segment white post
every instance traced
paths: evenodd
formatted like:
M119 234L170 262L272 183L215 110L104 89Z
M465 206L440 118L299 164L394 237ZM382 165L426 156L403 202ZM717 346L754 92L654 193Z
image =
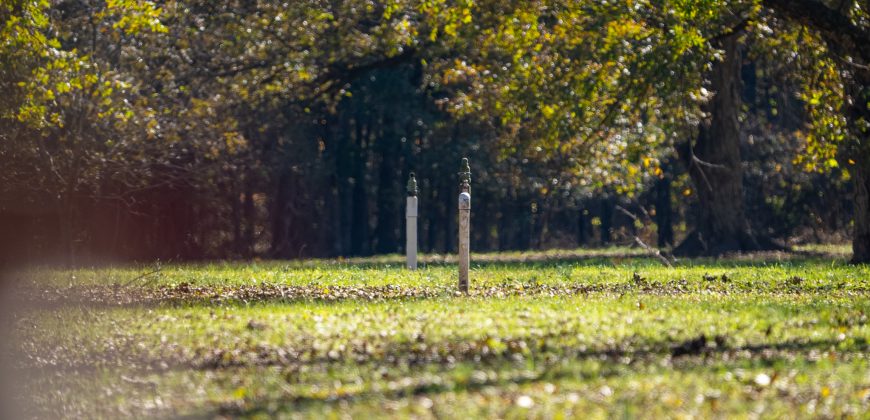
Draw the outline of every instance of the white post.
M409 179L407 187L408 195L406 202L406 254L407 268L411 270L416 270L417 266L417 224L418 210L417 185L414 174L415 173L411 173Z
M471 207L470 184L470 169L467 158L463 158L460 174L460 183L461 192L458 198L459 220L459 290L464 293L468 293L469 281L470 247L470 211Z
M459 211L459 289L463 292L467 292L469 283L470 243L470 218L471 198L470 194L466 192L461 192L458 199Z

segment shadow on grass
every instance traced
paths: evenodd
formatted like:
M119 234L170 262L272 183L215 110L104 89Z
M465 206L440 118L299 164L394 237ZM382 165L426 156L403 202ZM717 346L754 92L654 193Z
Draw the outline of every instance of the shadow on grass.
M608 250L578 250L536 253L506 254L475 254L471 256L472 268L549 268L566 265L570 266L651 267L664 267L659 259L649 255L645 251L630 252L623 250L612 252ZM675 267L687 267L708 266L712 268L727 267L760 267L785 264L795 266L834 262L846 265L849 256L839 254L811 251L778 251L727 255L719 257L683 258L670 260ZM377 257L363 258L311 260L295 263L289 263L289 267L350 267L367 270L392 268L403 269L405 262L404 257L399 255L388 255ZM452 266L457 263L455 254L445 255L424 255L419 258L419 268ZM279 263L271 260L268 264Z
M291 395L247 401L243 404L233 401L224 402L212 415L253 416L314 408L320 405L377 400L384 401L453 392L474 392L488 387L530 384L545 381L606 379L637 372L640 366L646 367L643 374L650 374L649 368L653 368L653 374L663 374L675 371L709 371L714 367L731 371L737 368L765 368L782 364L794 364L796 358L814 362L819 352L835 348L840 343L830 340L792 341L731 347L724 344L727 338L721 337L708 338L703 335L683 342L663 342L651 348L639 350L623 350L620 346L592 351L566 351L560 358L540 357L529 360L512 361L509 354L485 358L465 358L457 360L455 366L442 360L433 363L444 368L435 368L436 380L430 376L415 380L412 371L424 371L418 364L408 372L407 381L399 377L393 378L393 385L384 390L362 390L355 392L329 393L325 395ZM499 371L496 377L485 375L456 375L447 378L458 366L468 371L477 370ZM847 350L837 349L838 354L863 354L869 349L865 342ZM564 364L565 359L577 360L578 364ZM595 361L592 366L584 366L582 361Z
M763 293L785 295L848 293L852 295L870 295L870 287L842 282L817 284L798 277L793 277L767 281L754 280L735 282L725 276L704 276L698 280L677 279L662 281L649 281L636 273L624 281L592 283L567 282L539 283L535 278L517 279L472 287L467 295L459 293L452 285L410 286L343 286L314 284L303 286L264 284L248 286L199 286L186 284L143 288L126 288L115 286L76 286L65 288L22 289L18 291L21 303L31 309L50 310L66 307L108 308L121 307L139 308L178 307L246 306L253 304L333 304L345 302L362 303L376 303L433 299L500 299L516 297L558 297L593 294L612 295L618 297L625 295L678 296L695 293L728 295L736 293L747 294Z
M567 265L582 266L626 266L637 265L662 266L660 260L642 249L629 247L606 248L557 249L540 251L518 251L471 253L472 266L481 268L496 267L538 268ZM405 269L405 256L397 253L364 257L317 258L300 260L210 260L180 262L176 264L163 264L169 267L175 266L196 269L219 266L228 268L245 267L288 269L324 268L330 267L367 269ZM841 252L813 250L789 250L731 254L713 257L670 259L677 266L762 266L774 264L788 264L801 265L809 263L828 262L846 263L850 255ZM419 268L452 266L457 263L457 254L421 254L418 258ZM149 270L150 265L141 263L132 265L109 265L105 268L121 268Z

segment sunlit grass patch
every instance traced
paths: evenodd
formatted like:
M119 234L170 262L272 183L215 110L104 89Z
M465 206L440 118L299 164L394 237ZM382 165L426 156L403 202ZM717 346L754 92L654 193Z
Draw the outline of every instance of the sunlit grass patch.
M159 271L136 267L64 271L41 269L22 274L18 291L28 306L18 312L14 327L17 367L27 379L20 384L23 398L43 416L264 415L387 417L394 415L428 417L623 416L721 416L757 414L794 417L859 415L870 405L870 375L867 368L870 301L870 269L830 258L800 256L768 258L682 261L673 268L625 253L564 258L551 254L495 257L474 267L470 295L456 294L454 265L430 263L414 273L383 260L355 261L220 263L162 266Z

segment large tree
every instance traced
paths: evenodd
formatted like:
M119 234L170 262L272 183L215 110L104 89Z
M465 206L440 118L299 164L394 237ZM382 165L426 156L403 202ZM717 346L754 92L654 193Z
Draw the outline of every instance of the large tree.
M752 232L744 211L742 161L740 153L744 113L741 103L741 40L745 28L755 43L769 46L769 53L795 65L793 81L803 86L814 132L806 136L809 143L797 160L824 160L829 168L838 165L831 151L838 149L849 164L855 183L854 261L866 261L870 252L867 177L868 31L867 2L846 1L842 2L764 0L731 2L621 2L604 4L552 2L519 8L478 44L484 46L469 60L477 64L462 73L478 76L471 93L485 99L482 106L464 108L500 116L499 121L511 132L511 122L537 139L530 146L548 157L566 155L579 166L565 171L587 181L612 172L600 166L616 163L617 184L630 180L634 162L656 159L655 148L644 147L642 140L653 134L654 145L685 144L680 149L692 177L699 207L696 229L677 250L691 255L753 250L777 247L767 237ZM779 39L795 32L778 24L782 17L806 23L820 35L841 73L833 78L829 73L829 61L817 60L822 46L811 36L802 37L803 44ZM851 141L844 144L835 120L846 115ZM676 136L654 137L657 128ZM641 128L635 132L624 129L636 123ZM818 80L826 80L827 86L818 87Z
M870 2L857 0L837 1L807 0L763 0L762 3L782 17L809 28L818 33L839 69L843 82L843 110L847 116L850 141L844 145L843 157L849 162L854 181L854 202L853 263L870 263Z
M680 147L680 153L688 168L697 192L700 213L695 230L675 250L675 254L684 255L719 254L730 251L744 251L757 250L761 248L747 221L744 209L743 174L740 146L742 133L739 118L741 110L741 91L740 78L742 61L741 38L743 34L738 30L717 38L715 46L722 50L723 58L713 63L710 75L710 86L713 92L712 97L704 108L710 116L699 124L697 138Z

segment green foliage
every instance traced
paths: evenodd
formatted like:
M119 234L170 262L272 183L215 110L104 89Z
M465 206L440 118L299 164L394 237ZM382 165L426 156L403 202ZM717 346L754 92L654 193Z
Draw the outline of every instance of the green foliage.
M37 129L53 127L63 128L70 118L68 109L83 100L96 110L93 119L114 118L124 121L129 117L130 109L113 100L114 91L128 89L130 84L116 77L115 71L99 61L98 51L89 50L87 45L76 45L68 41L81 27L72 26L82 21L58 21L49 17L51 4L45 0L36 1L14 0L0 5L0 16L4 24L0 33L0 56L7 83L14 84L17 102L6 104L0 111L0 117L15 119ZM122 35L136 35L144 30L162 32L167 30L158 19L160 12L151 1L123 1L111 0L104 7L91 10L87 22L94 37L98 31L101 35L117 41Z
M733 31L747 30L746 40L760 57L768 53L778 58L807 107L806 123L789 130L807 144L792 160L803 169L817 171L839 168L845 177L852 161L838 153L855 138L853 123L844 115L850 99L841 62L831 56L818 33L803 30L762 8L763 1L632 0L628 1L466 1L426 0L287 2L77 0L61 3L15 0L0 4L0 88L1 157L15 164L0 177L4 195L35 203L51 199L64 214L89 213L83 202L126 206L129 215L192 214L211 208L214 219L199 217L168 225L195 226L196 232L178 233L197 246L218 248L242 235L240 197L258 195L258 206L276 214L254 214L265 241L276 236L281 180L302 185L293 196L313 202L300 226L344 203L352 206L352 184L365 183L364 197L377 195L378 205L389 205L385 192L396 185L376 184L380 176L403 178L410 169L434 177L466 154L490 185L480 192L492 200L517 202L514 216L500 206L484 220L521 220L526 225L538 223L527 236L544 237L556 211L571 212L592 194L615 193L637 200L653 181L663 178L676 145L694 137L698 123L708 117L701 108L713 96L705 76L721 55L716 40ZM193 194L199 200L186 211L133 207L177 194ZM389 95L372 95L371 88L380 77L403 77ZM448 189L421 175L422 192L441 201ZM513 235L490 225L492 243ZM390 97L389 107L371 104ZM75 219L66 222L85 236Z
M409 52L426 62L433 77L433 88L448 87L453 94L443 105L459 117L491 122L499 129L501 141L492 146L503 159L519 154L536 163L560 158L551 177L567 183L633 190L640 175L655 176L663 149L701 117L696 106L709 96L701 91L703 71L718 55L710 40L729 31L743 19L759 19L760 6L754 2L627 1L601 4L592 2L549 2L537 3L398 1L377 5L361 1L340 2L334 7L259 5L252 7L195 2L170 3L162 10L151 2L111 1L91 12L89 23L100 36L115 41L142 35L137 53L147 59L151 42L168 46L156 78L178 90L154 93L179 96L178 109L164 111L178 118L201 118L203 113L224 113L236 106L221 101L280 105L288 101L310 106L312 100L342 97L349 92L342 86L356 67ZM7 115L38 127L66 124L66 98L81 92L86 100L100 106L95 118L138 119L149 137L162 136L173 142L193 128L166 122L147 105L135 110L112 99L114 92L130 89L129 77L99 61L97 52L62 43L72 32L48 17L49 2L8 2L1 14L6 17L2 36L4 61L24 72L12 79L23 96L18 106L4 108ZM805 97L813 123L805 155L797 157L810 169L834 165L835 144L843 139L842 90L834 63L824 57L819 41L803 31L799 41L787 30L777 37L757 31L758 38L800 54L799 63L807 74ZM238 121L215 131L222 137L239 138ZM186 72L203 73L215 79L184 82ZM175 27L161 24L161 16ZM189 82L201 85L192 92Z

